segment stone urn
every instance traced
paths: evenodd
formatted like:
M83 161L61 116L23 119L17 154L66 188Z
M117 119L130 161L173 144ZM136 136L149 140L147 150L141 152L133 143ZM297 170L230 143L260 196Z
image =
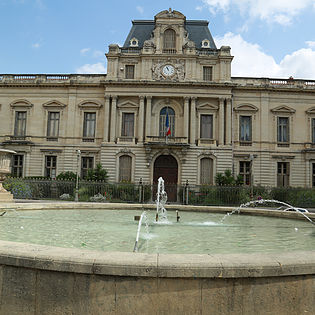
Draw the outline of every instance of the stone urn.
M13 196L11 193L4 189L3 185L2 187L2 182L4 181L6 176L11 172L10 167L10 166L12 155L16 153L15 151L8 150L4 149L0 149L0 202L13 202Z

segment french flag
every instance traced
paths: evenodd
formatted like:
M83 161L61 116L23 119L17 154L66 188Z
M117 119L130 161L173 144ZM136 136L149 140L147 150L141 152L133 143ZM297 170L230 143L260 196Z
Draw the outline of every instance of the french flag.
M171 134L171 132L169 124L169 120L168 111L166 114L165 128L166 126L166 136L172 135Z

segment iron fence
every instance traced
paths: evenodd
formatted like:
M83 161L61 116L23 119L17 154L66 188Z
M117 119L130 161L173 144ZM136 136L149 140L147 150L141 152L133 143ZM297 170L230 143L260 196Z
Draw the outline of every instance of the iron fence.
M236 206L256 198L279 200L300 207L315 207L315 188L270 187L228 186L200 185L191 185L187 182L185 185L169 184L165 184L165 189L168 195L168 202L173 203L178 203L190 205L206 205L229 206ZM78 192L79 201L114 202L144 203L156 201L157 184L146 184L141 181L138 183L113 183L86 181L80 181ZM8 178L4 183L5 188L11 191L16 199L31 199L74 200L76 189L75 181L67 181L43 179L13 178Z

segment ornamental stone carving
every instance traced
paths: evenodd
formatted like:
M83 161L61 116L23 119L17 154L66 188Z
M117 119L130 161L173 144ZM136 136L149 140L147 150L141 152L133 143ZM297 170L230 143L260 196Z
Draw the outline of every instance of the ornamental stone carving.
M185 76L185 64L184 60L181 60L178 59L174 60L160 60L152 66L152 76L153 80L172 81L177 81L184 80ZM164 76L162 70L165 65L169 65L169 64L173 66L175 70L173 75L171 76Z

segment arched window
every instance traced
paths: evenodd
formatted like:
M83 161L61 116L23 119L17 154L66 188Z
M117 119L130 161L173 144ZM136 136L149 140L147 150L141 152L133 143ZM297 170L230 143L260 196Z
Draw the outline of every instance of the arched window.
M164 33L164 43L163 48L164 52L168 52L172 53L176 52L176 35L175 31L171 29L167 29Z
M175 111L170 107L165 107L160 110L159 128L159 136L162 137L166 136L167 134L167 115L168 117L168 123L170 130L170 137L174 137L175 135Z
M213 184L213 160L210 158L202 158L200 161L200 184L205 185L209 185Z
M131 182L132 161L132 158L129 156L127 155L123 155L119 157L119 182Z

